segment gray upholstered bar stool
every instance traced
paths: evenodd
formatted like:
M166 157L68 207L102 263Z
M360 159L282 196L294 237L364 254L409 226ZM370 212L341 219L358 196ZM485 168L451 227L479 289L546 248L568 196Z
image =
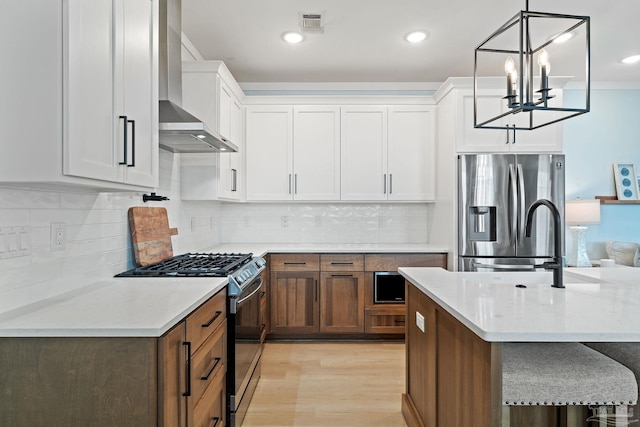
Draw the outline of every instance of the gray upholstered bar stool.
M509 425L511 406L567 406L567 426L576 425L584 425L585 420L580 418L581 407L586 406L598 407L615 406L618 417L615 425L626 426L627 406L637 404L638 386L634 373L618 362L580 343L504 343L503 348L503 427Z
M640 343L636 342L623 342L621 343L583 343L587 346L615 360L625 366L633 372L640 387ZM633 415L635 419L640 419L640 404L637 404L632 407L633 411ZM640 426L640 421L636 423Z

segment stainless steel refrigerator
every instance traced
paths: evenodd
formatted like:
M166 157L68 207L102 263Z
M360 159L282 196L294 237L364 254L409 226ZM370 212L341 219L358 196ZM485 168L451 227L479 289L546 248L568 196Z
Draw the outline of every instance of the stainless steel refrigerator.
M532 203L539 199L548 199L556 205L564 222L564 155L550 154L470 154L458 156L458 250L460 271L479 271L534 270L533 266L552 259L553 253L553 219L548 209L540 208L534 212L531 237L525 237L526 213ZM564 254L564 240L562 246Z

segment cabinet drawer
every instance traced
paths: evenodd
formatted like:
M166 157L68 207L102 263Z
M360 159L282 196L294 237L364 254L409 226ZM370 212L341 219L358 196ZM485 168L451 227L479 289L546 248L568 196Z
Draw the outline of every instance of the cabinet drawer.
M320 263L320 256L317 254L273 254L271 257L271 271L318 271Z
M192 354L191 363L191 394L194 402L198 402L207 388L212 385L215 377L221 372L226 372L226 322L225 320L203 344L199 349Z
M364 271L364 254L322 254L320 258L321 271Z
M404 306L398 306L400 307L366 308L365 311L365 333L386 334L405 334L405 325L406 315Z
M210 385L206 390L200 401L196 405L193 410L192 417L190 418L189 427L225 427L226 403L225 372L221 370L214 374Z
M400 267L438 267L447 268L447 255L443 253L407 253L405 254L365 254L365 271L395 271Z
M202 344L216 329L226 318L226 289L223 289L202 305L186 318L186 339L192 343L192 352L195 352Z

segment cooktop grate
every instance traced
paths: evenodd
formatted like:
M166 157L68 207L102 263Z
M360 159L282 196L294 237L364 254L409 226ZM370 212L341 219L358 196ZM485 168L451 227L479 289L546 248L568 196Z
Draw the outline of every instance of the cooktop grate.
M252 259L252 254L226 253L186 253L152 265L143 267L138 267L116 275L116 277L168 277L181 276L204 277L225 277L237 270Z

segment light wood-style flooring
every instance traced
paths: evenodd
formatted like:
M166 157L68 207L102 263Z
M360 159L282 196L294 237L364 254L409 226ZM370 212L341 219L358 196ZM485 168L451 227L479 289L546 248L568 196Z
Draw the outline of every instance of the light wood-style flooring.
M265 346L262 358L262 374L242 427L271 426L275 427L296 426L362 426L407 427L401 412L401 395L405 389L405 347L403 343L367 342L269 342Z

